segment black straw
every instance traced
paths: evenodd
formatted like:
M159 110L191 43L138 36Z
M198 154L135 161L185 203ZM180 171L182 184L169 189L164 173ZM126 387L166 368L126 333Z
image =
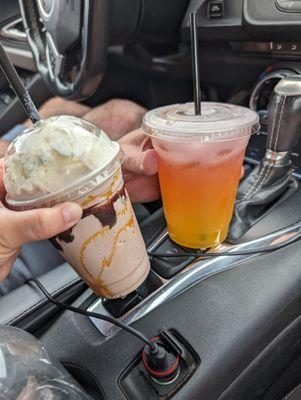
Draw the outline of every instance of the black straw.
M23 107L30 120L34 123L40 120L40 117L31 97L22 82L15 68L11 62L3 47L0 42L0 66L6 78L9 82L12 88L17 96Z
M190 15L190 20L191 42L192 63L193 83L194 98L195 110L195 115L201 115L201 91L200 87L199 68L198 45L197 19L197 13L193 11Z

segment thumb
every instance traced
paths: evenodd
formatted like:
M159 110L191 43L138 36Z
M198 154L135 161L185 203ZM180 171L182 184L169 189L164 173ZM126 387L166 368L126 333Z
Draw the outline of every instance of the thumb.
M126 154L124 164L124 168L127 172L131 172L134 174L150 176L157 174L158 170L158 165L156 153L154 149L149 149L145 151L136 151L131 154Z
M13 248L19 247L28 242L47 239L70 228L80 220L82 213L82 209L77 203L64 203L52 208L45 208L21 212L15 212L5 209L0 210L2 215L0 219L5 228L6 233L5 238L8 247Z
M0 201L3 201L5 197L5 189L3 180L4 168L4 158L0 159Z

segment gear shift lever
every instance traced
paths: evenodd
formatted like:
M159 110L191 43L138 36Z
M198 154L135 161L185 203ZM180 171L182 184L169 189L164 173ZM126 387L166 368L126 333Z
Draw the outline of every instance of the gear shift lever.
M291 152L295 147L300 137L301 131L301 77L288 77L281 80L276 86L269 102L268 115L268 124L269 128L268 133L267 150L266 157L273 159L273 153L279 153L275 155L278 159L284 156L283 152Z
M265 157L240 186L228 236L229 242L234 242L240 238L244 233L277 204L296 190L298 186L296 180L292 176L290 154L295 147L301 135L301 77L288 77L281 80L275 87L268 106L268 131Z

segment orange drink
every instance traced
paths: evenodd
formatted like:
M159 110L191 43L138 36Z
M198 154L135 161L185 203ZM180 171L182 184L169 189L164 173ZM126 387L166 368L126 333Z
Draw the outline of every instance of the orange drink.
M147 113L144 122L145 131L151 135L153 144L158 156L159 170L159 176L165 215L169 234L172 240L181 245L192 248L207 248L217 245L226 239L231 219L245 151L250 135L258 126L258 118L256 113L242 107L216 103L203 103L202 108L204 115L200 116L193 115L193 107L191 103L160 108ZM159 122L160 118L167 123ZM156 125L161 124L160 130Z
M171 239L184 246L194 248L202 247L206 248L217 244L225 240L231 218L246 146L246 139L240 139L240 147L237 143L237 148L233 149L232 144L228 143L221 149L219 143L197 144L198 151L194 151L196 158L190 162L178 162L176 152L167 148L160 142L154 140L154 145L158 155L160 184L161 188L165 214ZM202 153L207 154L207 157L199 158ZM208 154L210 152L211 163Z

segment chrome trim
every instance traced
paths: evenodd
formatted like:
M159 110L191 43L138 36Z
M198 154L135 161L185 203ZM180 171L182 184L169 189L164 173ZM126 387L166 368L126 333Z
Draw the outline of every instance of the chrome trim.
M278 164L280 163L288 157L290 153L289 151L281 152L279 152L268 149L266 152L265 157L270 163L274 164Z
M15 26L22 22L22 18L18 18L14 20L5 25L1 28L1 36L18 41L26 42L27 41L27 37L25 31L21 30L15 28Z
M152 251L156 249L164 240L168 235L167 228L165 228L159 235L157 239L148 247L148 251Z
M49 75L51 80L54 81L59 75L63 61L64 57L59 53L56 47L52 37L50 33L46 31L46 39L47 43L46 50L46 58ZM52 62L50 51L52 52L52 56L54 57L54 66Z
M128 325L142 318L159 306L174 298L185 291L189 288L207 278L221 272L231 269L245 261L257 257L261 257L263 253L258 254L234 256L222 256L211 259L199 258L174 277L165 283L142 302L119 319L123 322ZM236 245L222 244L210 251L223 253L224 251L236 253L242 251L259 251L261 248L283 243L294 238L296 239L301 237L301 220L281 230L248 242ZM120 329L108 322L91 318L91 320L98 330L105 336L111 336ZM102 299L99 299L87 309L90 311L99 312L109 315L102 303Z
M18 49L18 48L5 45L3 46L9 57L10 59L15 66L23 68L32 71L36 71L36 66L31 51L22 49Z
M14 65L31 71L36 71L36 66L34 61L33 56L30 50L26 48L28 46L23 46L27 44L27 37L25 32L21 30L15 28L16 25L22 22L22 18L17 18L12 21L1 27L0 32L0 36L4 39L10 39L5 42L4 47ZM20 48L16 47L19 42L24 48ZM11 42L8 41L11 40Z
M245 161L250 164L254 166L256 166L260 164L260 161L252 158L250 157L245 157ZM301 174L296 172L295 172L294 168L292 171L292 175L298 179L299 180L301 180Z
M291 76L293 77L298 76L297 73L292 70L289 70L285 68L281 68L283 69L277 69L268 73L261 79L259 81L255 86L251 94L249 104L249 108L254 111L260 111L258 110L257 109L257 103L259 98L260 98L264 84L268 81L272 79L278 79L280 80L286 78L287 76Z
M29 60L33 60L33 56L31 52L32 51L21 49L17 49L17 48L5 45L3 46L7 52L14 55L18 55L18 56L26 58Z
M281 96L297 96L301 95L301 78L300 76L296 76L294 77L286 77L281 79L277 84L274 89L275 93Z
M38 8L41 15L44 19L49 19L51 15L52 14L54 9L55 1L53 0L53 4L52 2L51 8L49 12L46 11L44 6L41 1L42 0L37 0Z

